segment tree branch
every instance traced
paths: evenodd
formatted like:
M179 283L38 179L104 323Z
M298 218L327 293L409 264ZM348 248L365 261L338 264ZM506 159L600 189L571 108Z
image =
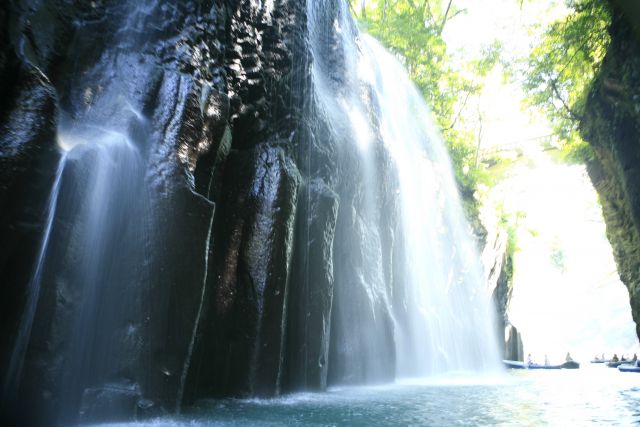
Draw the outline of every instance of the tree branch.
M479 99L478 106L478 119L479 125L477 139L477 143L475 155L474 168L478 169L479 159L480 149L482 140L483 132L483 124L482 115L480 107L480 101Z
M349 7L351 11L351 12L355 18L359 17L355 9L351 0L347 3L349 3Z
M461 9L457 11L452 15L448 18L448 21L450 21L457 16L462 13L466 12L468 10L466 9Z
M449 0L443 19L439 30L438 35L441 35L442 33L447 20L448 14L450 10L451 5L453 0Z
M467 92L464 100L462 105L459 110L450 126L447 128L443 129L443 132L449 130L453 129L466 105L469 98L471 94L471 92Z
M556 82L554 79L550 79L551 86L553 91L557 98L562 104L564 108L572 119L578 121L582 121L582 116L573 111L561 95L557 87Z

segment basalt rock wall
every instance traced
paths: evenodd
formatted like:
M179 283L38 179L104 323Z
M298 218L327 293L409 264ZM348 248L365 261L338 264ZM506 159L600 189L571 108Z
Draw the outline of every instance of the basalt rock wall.
M335 190L337 170L333 144L324 121L316 115L310 83L312 58L307 39L307 4L296 0L266 2L222 0L168 2L33 0L4 2L0 7L0 219L1 347L2 383L8 384L13 373L10 361L29 296L29 285L46 224L44 219L55 174L69 136L94 126L119 132L136 147L142 164L139 201L117 208L137 225L128 238L136 240L126 265L97 295L99 311L86 314L102 330L96 330L85 353L72 338L87 302L87 283L74 279L79 246L77 235L85 228L73 207L62 209L55 217L33 326L18 381L3 392L3 417L22 423L47 423L140 417L174 411L200 397L238 395L274 396L284 390L326 388L333 285L333 241L339 205ZM82 195L83 166L91 154L68 159L61 180L60 205L72 206L71 200ZM130 246L124 236L111 238L109 247ZM67 380L76 368L82 371L71 384ZM70 366L79 359L87 369Z

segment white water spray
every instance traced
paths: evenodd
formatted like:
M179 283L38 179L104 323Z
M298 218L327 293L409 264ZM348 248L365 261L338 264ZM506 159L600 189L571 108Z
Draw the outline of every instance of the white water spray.
M398 171L405 258L405 275L407 286L408 319L397 328L397 373L402 376L428 375L449 371L484 371L495 367L499 359L495 340L494 315L486 289L479 255L464 217L448 154L421 95L410 81L402 65L370 36L362 36L364 54L361 58L374 73L372 84L379 103L382 139L395 164Z
M377 361L379 349L384 349L388 333L380 327L380 316L392 312L394 326L392 333L395 346L395 377L431 376L453 371L480 373L500 369L493 309L487 292L479 255L463 213L448 154L438 131L431 121L431 113L400 62L370 37L357 34L345 1L341 3L342 9L333 22L326 22L321 7L309 5L311 42L314 55L313 76L315 94L336 138L354 146L346 151L357 159L343 162L361 182L362 190L357 200L355 226L361 227L360 255L365 261L364 275L356 282L337 283L336 287L356 300L339 305L338 323L331 326L347 344L338 356L346 359L341 377L382 378L378 371L371 375L368 371L384 369ZM385 283L383 261L388 242L383 239L388 220L381 211L380 200L388 199L388 191L395 191L398 214L396 232L392 283ZM327 60L326 44L331 45L331 37L339 39L341 56ZM386 182L390 169L393 182ZM360 310L362 306L374 311Z

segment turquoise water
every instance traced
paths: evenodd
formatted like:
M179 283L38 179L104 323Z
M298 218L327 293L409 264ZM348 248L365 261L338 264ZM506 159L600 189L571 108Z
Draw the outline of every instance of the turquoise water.
M510 371L503 377L473 381L462 378L453 378L423 382L406 383L383 386L333 389L325 393L305 393L269 400L239 400L233 399L201 402L189 412L179 416L154 419L144 423L111 424L121 426L304 426L402 426L406 425L445 426L479 426L490 425L513 426L538 426L631 425L640 424L640 374L624 373L602 366L588 366L584 369L564 371Z

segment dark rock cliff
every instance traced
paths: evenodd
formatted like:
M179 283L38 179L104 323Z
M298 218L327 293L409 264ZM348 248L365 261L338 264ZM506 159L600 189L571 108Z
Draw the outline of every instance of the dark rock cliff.
M0 281L3 285L1 333L3 398L3 413L37 414L31 422L83 420L140 416L174 410L197 396L244 394L274 395L280 392L285 376L285 336L286 316L304 316L287 310L291 270L294 242L299 232L318 237L305 255L322 261L321 271L312 271L324 284L311 291L325 296L309 302L320 317L330 318L332 276L331 250L338 200L320 177L302 189L298 160L312 134L306 97L311 59L306 39L306 7L303 1L280 0L264 6L250 0L162 2L35 0L4 2L0 8L0 208ZM29 293L28 286L45 228L43 217L59 159L58 134L66 130L75 132L87 122L118 130L129 136L144 159L142 202L122 207L124 215L136 217L133 233L108 240L107 246L122 252L111 257L126 269L94 280L109 288L89 296L77 267L83 248L78 236L87 225L71 209L57 211L46 263L32 331L16 382L10 359ZM91 171L82 167L93 157L67 160L58 204L63 207ZM309 332L318 337L307 355L327 359L328 332L317 328L324 323L310 316ZM297 231L295 217L312 215L298 207L299 193L318 206L306 229ZM73 347L87 338L76 324L84 319L106 334L91 337L91 352ZM326 374L301 359L299 370L310 370L308 383L322 389L326 384ZM101 307L117 307L118 315L107 318L87 311L98 299ZM327 168L326 156L316 156L323 164L302 166L307 177L311 168Z
M624 15L614 7L612 24L610 28L611 44L589 94L585 113L581 123L581 133L593 148L594 158L587 164L590 177L599 195L607 228L607 235L611 243L620 278L629 290L633 318L636 323L636 331L640 338L640 110L640 40L629 24L637 21L637 16Z

